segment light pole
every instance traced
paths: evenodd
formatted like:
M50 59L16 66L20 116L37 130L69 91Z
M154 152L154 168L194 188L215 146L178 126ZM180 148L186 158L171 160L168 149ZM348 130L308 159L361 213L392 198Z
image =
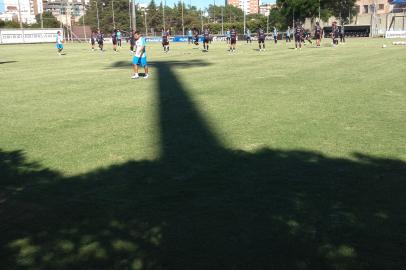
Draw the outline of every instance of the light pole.
M203 12L201 9L201 31L203 32L204 25L203 18Z
M137 30L136 21L136 9L135 0L132 0L132 26L135 32Z
M243 9L244 15L243 13L244 17L244 36L246 32L246 0L242 0L244 1L243 4Z
M98 5L98 1L96 1L96 10L97 22L97 26L99 32L100 30L100 25L99 14Z
M86 10L84 1L82 1L83 13L82 19L83 25L83 31L85 40L87 40L86 32L85 21L85 16Z
M145 33L147 34L145 34L147 37L148 33L147 18L147 12L145 8L144 12L145 22Z
M129 18L129 22L131 32L132 30L132 23L131 8L131 0L129 0L128 4L128 8L129 14L128 12Z
M184 37L185 34L184 19L184 1L182 0L181 4L182 6L181 12L182 18L182 31Z
M112 14L113 24L113 28L116 29L115 20L114 4L114 0L112 0Z
M319 0L318 15L318 19L320 23L321 17L321 1Z
M19 18L20 28L22 32L22 38L24 44L25 42L24 32L22 20L21 9L20 0L18 0L18 8Z
M224 19L223 6L221 9L222 23L222 35L224 35Z
M165 32L166 30L165 15L165 12L166 0L164 0L163 7L163 26Z

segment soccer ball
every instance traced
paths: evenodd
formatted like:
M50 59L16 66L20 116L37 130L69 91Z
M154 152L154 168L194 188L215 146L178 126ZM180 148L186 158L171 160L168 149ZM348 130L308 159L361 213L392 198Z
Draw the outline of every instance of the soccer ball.
M384 44L383 43L382 48L386 48L387 46L388 45Z

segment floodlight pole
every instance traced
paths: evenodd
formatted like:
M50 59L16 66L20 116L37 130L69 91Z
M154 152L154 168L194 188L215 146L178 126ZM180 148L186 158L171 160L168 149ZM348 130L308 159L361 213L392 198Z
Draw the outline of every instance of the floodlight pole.
M132 30L132 24L131 9L131 0L129 0L128 5L128 12L129 10L128 14L129 16L129 22L131 32Z
M22 38L24 44L25 42L24 31L22 19L21 10L20 0L18 0L18 8L19 18L20 28L22 32Z
M267 19L267 24L266 33L269 33L269 20L270 14L268 14Z
M184 1L182 0L181 4L182 6L181 10L182 20L182 31L184 37L185 34L184 19Z
M135 32L137 30L136 21L136 9L135 0L132 0L132 25Z
M204 25L203 18L203 12L201 9L201 31L203 32Z
M224 19L223 6L221 9L222 24L222 35L224 35Z
M87 40L86 30L85 23L85 16L86 10L84 1L82 1L83 11L82 21L83 25L83 31L85 40Z
M319 0L318 15L319 23L321 19L320 20L321 16L321 1Z
M97 26L99 32L100 30L100 25L99 14L98 5L98 1L96 1L96 10L97 22Z
M147 12L145 8L144 12L145 22L145 30L146 34L145 34L147 37L148 33L147 18Z
M113 24L113 28L116 29L115 20L114 4L114 0L112 0L112 14Z
M165 32L166 30L166 25L165 18L165 14L166 0L164 0L163 7L163 26Z
M244 15L243 13L244 17L244 36L246 32L246 0L242 0L244 1L243 4L243 9Z

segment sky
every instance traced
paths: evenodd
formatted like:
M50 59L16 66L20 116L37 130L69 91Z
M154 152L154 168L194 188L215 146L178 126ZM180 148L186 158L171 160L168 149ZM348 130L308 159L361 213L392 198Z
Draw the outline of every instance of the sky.
M224 0L184 0L185 4L188 5L189 3L200 8L206 7L210 4L213 4L214 2L215 1L217 5L218 4L224 5ZM174 3L180 1L178 0L166 0L167 5L171 5ZM276 1L274 0L263 0L260 2L265 3L273 3ZM148 3L150 1L148 0L142 0L138 2L144 3ZM160 0L155 0L156 3L160 3L162 1Z

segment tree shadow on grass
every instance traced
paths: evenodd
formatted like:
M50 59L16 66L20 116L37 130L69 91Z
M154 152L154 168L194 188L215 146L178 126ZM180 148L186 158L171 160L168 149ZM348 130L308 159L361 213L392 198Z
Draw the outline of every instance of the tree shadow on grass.
M29 162L21 151L0 151L0 217L1 252L0 265L2 269L321 269L404 269L406 265L404 254L406 239L406 163L399 160L378 158L355 153L352 159L339 159L308 151L290 151L275 149L262 149L254 153L224 148L214 135L174 73L173 62L156 63L159 80L158 89L161 159L154 161L132 161L70 177ZM190 62L183 67L192 67L202 62Z

